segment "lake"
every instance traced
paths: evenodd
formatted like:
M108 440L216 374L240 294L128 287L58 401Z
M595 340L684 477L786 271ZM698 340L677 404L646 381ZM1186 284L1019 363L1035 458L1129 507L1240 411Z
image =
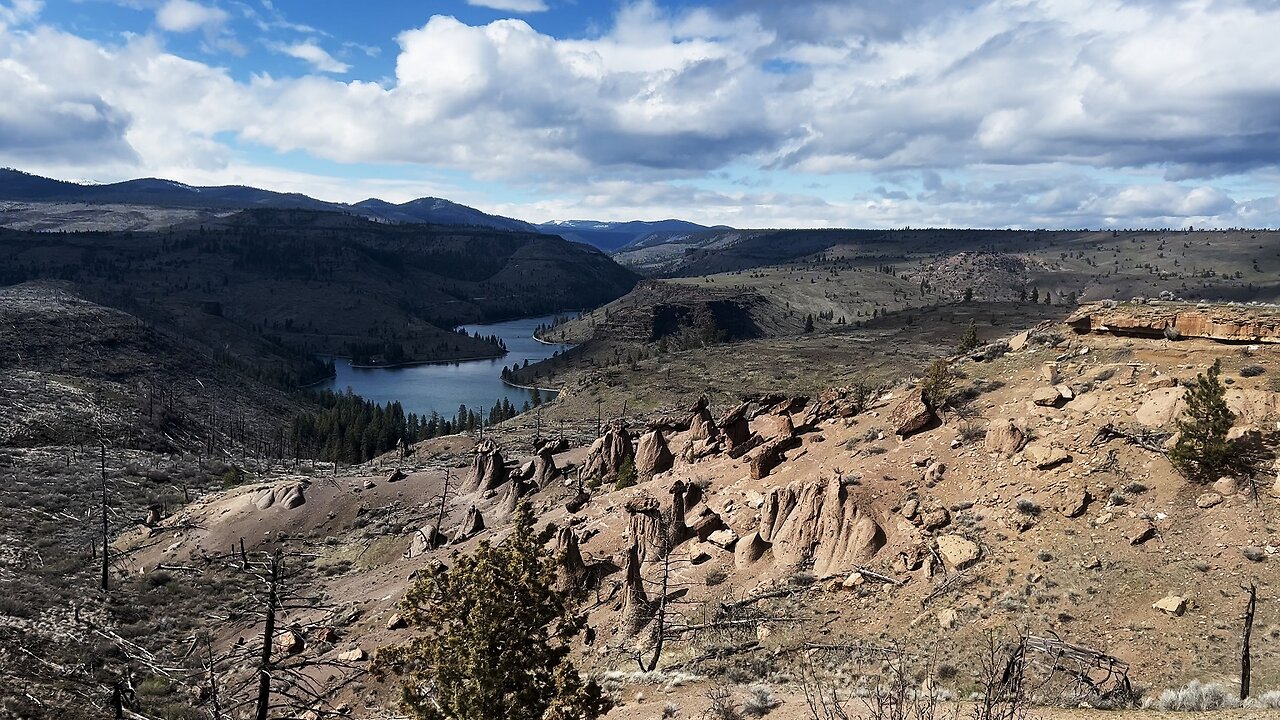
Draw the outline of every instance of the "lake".
M518 409L533 396L531 391L506 385L500 378L503 367L523 363L527 359L531 364L549 358L556 352L568 349L571 345L540 343L532 337L539 324L551 324L556 314L497 323L464 326L468 334L479 332L482 336L497 335L506 345L508 353L501 358L390 368L352 368L348 361L340 358L335 360L335 377L322 387L341 393L349 387L357 394L379 404L399 401L407 414L416 413L427 418L434 411L447 418L455 417L460 404L487 413L496 401L506 398ZM543 390L542 399L547 400L555 395Z

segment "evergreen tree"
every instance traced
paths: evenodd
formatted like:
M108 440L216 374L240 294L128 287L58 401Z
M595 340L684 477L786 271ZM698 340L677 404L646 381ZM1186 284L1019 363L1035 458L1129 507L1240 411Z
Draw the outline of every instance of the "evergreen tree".
M402 602L404 620L424 633L404 644L380 650L374 669L376 673L400 676L402 704L415 716L426 720L593 720L607 712L611 704L594 681L583 681L569 659L570 641L583 627L586 618L571 615L571 598L555 590L555 563L546 546L554 527L536 533L531 507L525 502L518 508L512 533L497 546L485 540L469 555L454 554L450 567L438 562L422 569Z
M936 409L946 406L950 402L954 388L954 379L948 363L945 359L939 358L931 363L926 370L919 386L922 394L922 398L929 407Z
M973 301L974 294L972 287L967 287L964 293L964 302L969 303Z
M1222 473L1232 470L1233 450L1226 437L1236 419L1225 401L1225 387L1220 380L1220 360L1216 360L1207 372L1198 374L1194 384L1186 393L1186 409L1178 421L1179 438L1169 455L1170 461L1179 472L1194 482L1208 482L1214 480Z
M971 351L978 347L980 343L977 332L976 325L976 321L971 320L961 340L959 346L960 353L966 353Z
M808 314L805 319L804 330L805 333L810 333L814 331L814 319L812 314Z

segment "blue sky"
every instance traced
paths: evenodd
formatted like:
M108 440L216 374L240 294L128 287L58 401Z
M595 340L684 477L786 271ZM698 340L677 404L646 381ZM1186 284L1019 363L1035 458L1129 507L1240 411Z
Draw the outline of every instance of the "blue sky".
M195 184L245 183L345 202L376 196L397 202L431 194L528 220L682 218L747 227L1151 227L1280 225L1280 95L1280 4L1272 0L789 0L666 1L654 0L474 0L352 3L333 0L0 0L0 164L67 179L98 181L157 175Z

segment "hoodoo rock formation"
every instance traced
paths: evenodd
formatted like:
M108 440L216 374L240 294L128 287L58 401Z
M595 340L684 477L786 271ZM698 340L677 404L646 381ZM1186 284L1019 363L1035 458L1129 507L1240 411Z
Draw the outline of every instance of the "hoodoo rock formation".
M508 470L501 452L496 443L488 439L479 442L475 448L471 472L465 490L469 492L484 492L496 489L508 480Z
M695 442L702 440L709 440L713 441L719 438L720 432L709 410L709 400L704 396L699 398L689 410L690 418L688 422L689 428L689 439Z
M635 449L635 467L640 479L650 479L655 475L671 469L674 464L674 457L660 428L655 427L638 439Z
M615 481L618 477L619 471L629 464L634 466L635 452L630 434L624 420L613 420L607 427L603 435L594 442L589 449L583 472L586 477L599 479L606 482Z
M762 541L770 544L775 562L790 568L811 562L814 572L820 576L847 571L851 565L865 562L874 557L887 542L886 534L873 514L850 497L847 486L837 478L815 481L797 481L784 488L774 487L762 506L758 540L751 537L746 544L759 548Z
M557 466L554 459L553 445L549 442L541 441L535 445L535 452L532 462L532 474L528 479L536 489L546 488L561 477L561 472Z
M571 594L585 587L589 574L588 568L581 554L578 535L571 527L559 528L553 555L557 566L556 589L561 592Z
M724 437L727 448L731 451L749 441L751 434L751 430L747 415L751 403L743 402L723 414L717 423Z

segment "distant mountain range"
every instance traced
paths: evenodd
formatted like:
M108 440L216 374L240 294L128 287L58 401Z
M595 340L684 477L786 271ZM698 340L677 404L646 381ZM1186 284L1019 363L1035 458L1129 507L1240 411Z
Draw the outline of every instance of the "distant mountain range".
M107 184L82 184L43 177L12 169L0 169L0 203L25 204L21 207L0 208L0 225L43 230L65 229L128 230L154 229L158 226L224 215L229 211L258 208L293 209L340 212L379 222L471 226L519 232L544 232L611 252L627 247L639 248L679 241L692 233L728 229L723 225L712 228L681 220L614 222L571 220L535 225L522 220L491 214L441 198L425 197L398 204L372 198L352 204L327 202L296 193L284 193L238 185L203 187L163 179L147 178ZM76 214L69 207L106 206L130 206L129 212ZM171 211L154 218L146 217L143 208Z
M679 219L668 219L659 221L638 221L616 222L581 220L558 221L540 224L538 228L541 232L557 234L568 240L589 244L607 252L615 252L625 248L632 249L675 242L690 235L711 230L723 230L732 229L725 226L710 227Z

